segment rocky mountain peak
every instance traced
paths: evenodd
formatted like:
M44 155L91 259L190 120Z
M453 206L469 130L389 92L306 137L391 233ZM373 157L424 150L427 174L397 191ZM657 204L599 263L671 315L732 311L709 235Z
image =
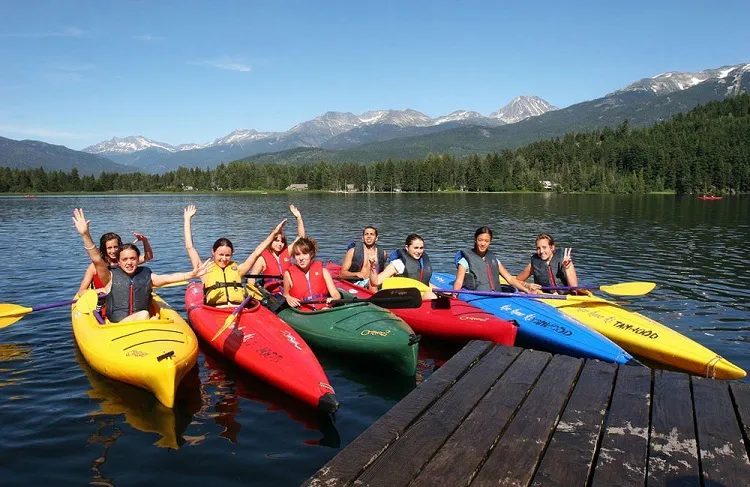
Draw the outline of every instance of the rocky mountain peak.
M544 100L536 96L520 96L515 98L502 108L490 114L490 118L495 118L509 124L518 122L525 119L543 114L558 109Z

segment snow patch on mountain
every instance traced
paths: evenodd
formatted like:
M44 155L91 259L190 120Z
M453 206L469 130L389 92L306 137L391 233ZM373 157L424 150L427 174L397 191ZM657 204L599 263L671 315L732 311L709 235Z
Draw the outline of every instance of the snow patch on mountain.
M544 100L536 96L520 96L515 98L504 107L490 114L490 118L495 118L509 124L515 123L528 118L543 114L558 109Z
M438 125L443 123L454 122L462 122L474 119L480 119L484 117L480 113L475 111L462 110L458 110L448 114L450 115L443 116L433 120L433 125Z
M642 91L651 92L657 95L669 94L670 93L687 89L709 80L719 80L724 79L732 75L736 71L742 72L748 65L742 64L731 66L725 66L715 69L708 69L696 72L668 72L659 74L649 78L644 78L633 83L620 90L615 91L614 94L631 91Z
M113 137L111 140L102 142L86 148L82 151L94 154L108 153L113 154L127 154L138 151L152 148L161 149L168 152L177 152L176 148L168 144L152 140L142 136L129 136L124 138Z

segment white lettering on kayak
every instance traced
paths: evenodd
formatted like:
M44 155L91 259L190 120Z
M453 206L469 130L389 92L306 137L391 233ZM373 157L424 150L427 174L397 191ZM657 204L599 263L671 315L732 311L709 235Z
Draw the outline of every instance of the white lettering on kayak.
M282 333L289 342L290 343L296 348L302 352L302 348L301 348L298 340L287 330L282 330Z

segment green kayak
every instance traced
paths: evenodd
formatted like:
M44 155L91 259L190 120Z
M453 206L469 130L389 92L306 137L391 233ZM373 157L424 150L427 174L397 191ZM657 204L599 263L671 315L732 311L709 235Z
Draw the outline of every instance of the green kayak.
M295 329L310 347L384 362L401 374L413 377L416 373L418 339L413 330L403 321L389 311L366 302L360 302L314 311L302 311L288 307L277 313L279 317Z

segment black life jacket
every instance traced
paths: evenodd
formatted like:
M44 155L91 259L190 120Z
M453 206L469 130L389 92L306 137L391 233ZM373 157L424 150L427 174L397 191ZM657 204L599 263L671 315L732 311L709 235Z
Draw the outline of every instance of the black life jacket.
M402 276L418 280L425 284L429 285L432 273L432 269L429 258L426 252L424 252L419 260L415 259L411 256L403 249L398 249L398 258L401 259L405 266L405 269Z
M558 286L568 286L568 281L562 263L563 251L560 249L556 249L551 260L550 259L549 265L536 254L532 254L530 262L535 283L545 287Z
M459 251L456 256L456 264L463 257L468 261L469 269L465 275L462 287L469 290L490 291L499 291L501 288L501 283L499 277L499 267L497 259L492 252L488 250L485 254L484 259L475 253L473 249Z
M146 310L150 312L152 301L151 269L147 267L138 267L132 277L128 275L118 266L111 269L112 276L111 289L105 300L107 317L111 322L116 323L135 312Z
M351 272L359 272L365 263L364 258L364 245L361 241L355 243L351 241L347 249L354 248L354 252L351 265L347 270ZM385 250L381 251L376 245L374 248L378 256L378 272L382 272L385 267L387 256ZM354 282L359 281L359 278L351 278L347 281Z

